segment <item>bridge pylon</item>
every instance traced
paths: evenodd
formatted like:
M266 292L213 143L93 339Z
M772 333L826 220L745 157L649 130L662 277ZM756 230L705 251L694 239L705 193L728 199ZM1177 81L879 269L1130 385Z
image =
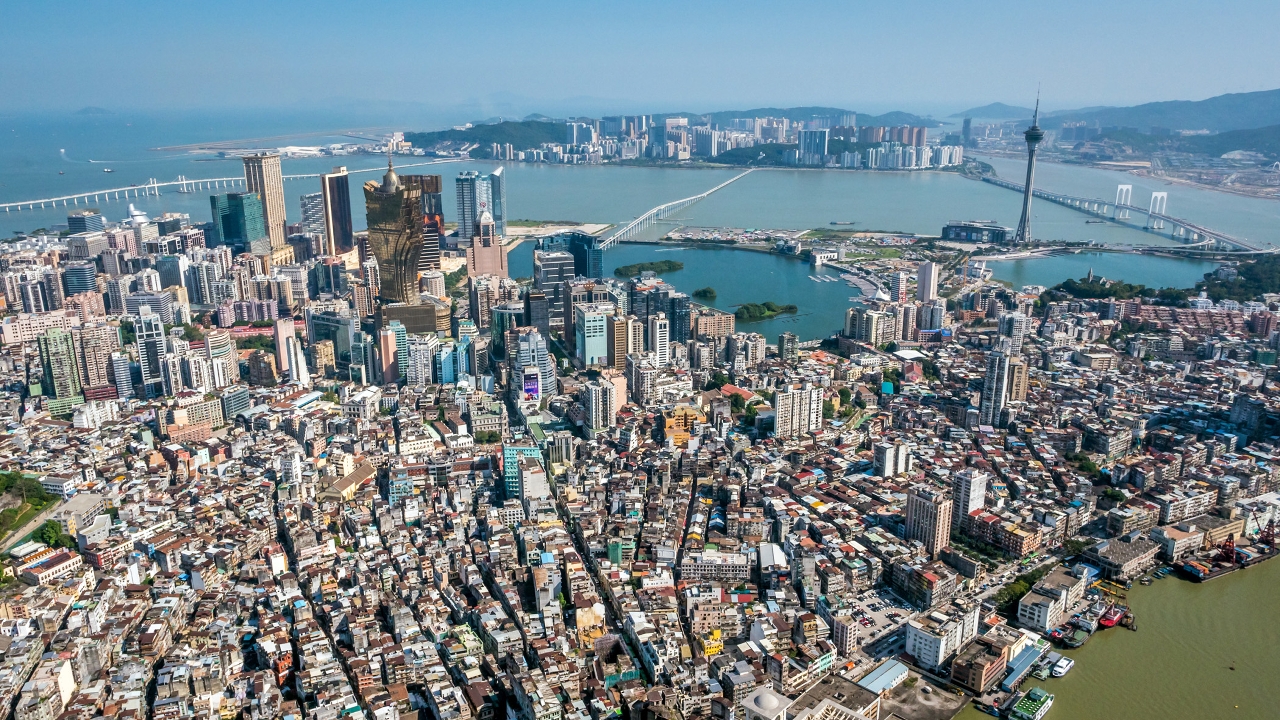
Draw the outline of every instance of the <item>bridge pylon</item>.
M1122 184L1117 187L1114 219L1130 219L1130 214L1126 206L1130 204L1132 197L1132 185L1128 184Z
M1156 216L1166 214L1167 202L1167 192L1152 192L1148 213L1148 221L1146 227L1149 229L1162 229L1164 226L1164 220Z

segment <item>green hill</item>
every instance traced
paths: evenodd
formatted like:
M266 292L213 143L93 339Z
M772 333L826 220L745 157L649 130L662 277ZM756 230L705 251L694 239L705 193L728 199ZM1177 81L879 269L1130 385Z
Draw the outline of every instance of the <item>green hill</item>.
M486 125L479 125L463 130L452 129L425 133L406 133L405 139L418 147L429 148L444 141L480 143L480 147L472 151L472 157L488 157L490 153L489 144L494 143L504 144L509 143L518 151L536 148L547 142L563 143L566 139L566 124L558 122L532 121L513 122L509 121Z
M1226 94L1198 101L1168 101L1148 103L1129 107L1088 108L1054 113L1047 117L1042 115L1042 126L1055 129L1066 122L1082 121L1091 125L1131 127L1146 131L1153 126L1174 129L1204 129L1221 132L1280 125L1280 89L1255 92Z
M1118 130L1098 136L1098 141L1113 141L1131 148L1136 152L1145 153L1163 150L1201 154L1217 157L1237 150L1257 152L1270 158L1280 158L1280 125L1252 129L1230 131L1212 135L1185 136L1156 136L1129 130Z

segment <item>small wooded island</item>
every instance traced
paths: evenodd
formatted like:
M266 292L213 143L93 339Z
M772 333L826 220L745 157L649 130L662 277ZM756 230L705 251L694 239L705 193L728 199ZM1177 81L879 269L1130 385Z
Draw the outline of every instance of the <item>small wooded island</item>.
M613 271L616 276L624 278L635 277L644 272L653 272L657 274L663 274L682 270L684 266L682 262L667 260L637 263L618 267Z
M693 291L692 296L699 299L712 300L716 299L717 295L716 290L712 287L709 286Z
M749 322L767 320L782 314L795 314L799 308L793 304L782 305L769 301L761 304L749 303L741 305L735 312L735 316L738 321Z

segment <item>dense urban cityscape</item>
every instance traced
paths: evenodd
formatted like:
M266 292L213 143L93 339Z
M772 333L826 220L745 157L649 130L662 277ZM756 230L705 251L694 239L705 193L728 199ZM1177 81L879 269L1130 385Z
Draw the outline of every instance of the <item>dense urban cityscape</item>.
M0 27L9 70L0 80L0 506L0 720L912 720L1272 718L1280 500L1280 93L1270 62L1280 10L1257 2L1210 13L1122 2L1034 19L1021 4L754 7L749 4L403 4L390 14L289 2L221 7L10 6ZM924 53L903 42L919 26Z
M920 718L954 714L966 695L1016 718L1043 716L1054 696L1021 683L1071 670L1052 646L1077 647L1108 626L1138 627L1124 592L1176 568L1203 581L1271 558L1280 503L1269 370L1276 362L1277 296L1171 305L1161 296L1118 297L1106 278L1082 278L1083 292L999 285L972 252L936 238L784 238L770 251L841 270L856 299L829 339L752 333L753 316L796 311L769 303L731 313L696 301L655 274L682 264L642 263L606 277L604 230L574 229L515 237L535 243L533 278L510 278L505 172L462 171L454 180L396 172L391 139L383 177L363 183L367 231L355 232L346 168L320 175L320 192L300 196L301 223L287 224L279 154L244 155L245 191L211 195L208 221L175 213L113 222L94 208L70 211L65 225L6 245L0 259L7 312L0 327L7 385L3 529L20 543L8 548L0 696L16 718L373 716L543 720L602 718ZM1029 191L1018 230L955 222L940 237L1029 243ZM889 240L900 250L851 263L861 244ZM923 681L943 693L933 707L899 691ZM446 195L455 201L455 222L444 222Z

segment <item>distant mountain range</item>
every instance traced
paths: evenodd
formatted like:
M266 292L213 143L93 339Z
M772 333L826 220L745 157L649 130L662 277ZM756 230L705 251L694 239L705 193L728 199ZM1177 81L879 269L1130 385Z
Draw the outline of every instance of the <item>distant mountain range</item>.
M1031 117L1034 111L1030 108L1009 105L1004 103L997 102L979 107L972 108L949 116L951 118L960 118L1003 119L1019 119Z
M1148 103L1129 107L1102 107L1056 112L1042 116L1041 126L1055 128L1070 122L1084 122L1090 125L1128 127L1147 133L1153 127L1166 128L1174 130L1196 130L1205 129L1215 132L1261 128L1280 124L1280 89L1254 92L1226 94L1199 101L1168 101Z

